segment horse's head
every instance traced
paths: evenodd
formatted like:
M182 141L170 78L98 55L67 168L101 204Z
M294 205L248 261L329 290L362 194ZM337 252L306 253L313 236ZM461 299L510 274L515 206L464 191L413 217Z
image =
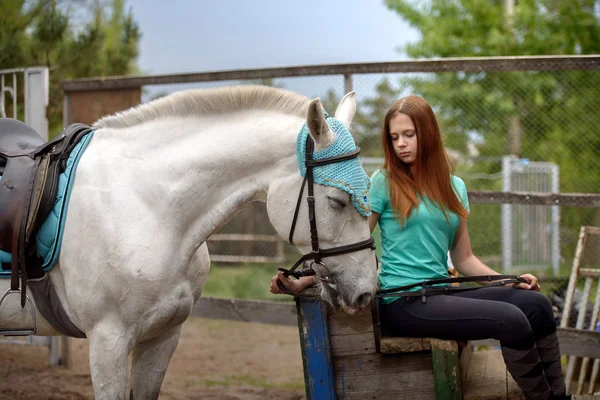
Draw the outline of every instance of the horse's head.
M373 248L367 218L370 212L368 194L369 180L357 157L358 150L348 128L356 110L354 93L350 93L343 98L335 113L335 118L326 117L318 99L313 100L309 105L306 122L298 136L297 143L297 155L298 167L293 173L276 180L270 185L267 202L269 217L273 225L282 236L287 237L305 255L302 259L304 269L315 273L320 283L321 297L335 309L341 308L350 313L355 313L369 304L376 290L377 272L376 259Z

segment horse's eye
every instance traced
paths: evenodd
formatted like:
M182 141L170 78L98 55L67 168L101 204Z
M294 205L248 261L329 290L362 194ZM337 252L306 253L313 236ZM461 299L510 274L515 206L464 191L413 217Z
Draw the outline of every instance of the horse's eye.
M343 199L338 198L329 196L327 196L328 201L331 207L335 209L341 210L347 206L347 202Z

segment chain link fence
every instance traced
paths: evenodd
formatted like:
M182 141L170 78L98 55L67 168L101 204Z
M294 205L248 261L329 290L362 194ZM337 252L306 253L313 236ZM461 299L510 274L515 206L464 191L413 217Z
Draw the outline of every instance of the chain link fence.
M65 91L110 89L145 86L145 101L175 90L194 87L210 87L253 83L285 88L313 98L320 97L327 112L333 114L341 97L350 90L357 91L357 113L351 128L362 151L361 157L369 174L381 165L381 126L385 112L394 101L408 94L420 95L430 103L436 114L448 152L455 165L456 174L465 181L471 197L470 234L474 252L494 269L509 273L532 271L541 276L568 276L574 254L580 225L600 226L600 214L596 198L580 196L566 204L530 203L518 200L501 203L481 200L480 191L543 193L596 194L600 185L600 135L595 131L600 122L597 105L600 89L600 56L535 56L419 60L385 63L323 65L163 76L71 81L62 86ZM209 240L209 249L216 262L282 262L298 255L291 246L271 240L276 234L268 223L264 203L250 205L217 233L216 240ZM600 248L595 247L595 259L600 261Z
M408 94L418 94L430 103L436 113L448 152L455 164L456 174L466 182L469 191L481 190L567 193L597 193L600 186L600 137L596 127L600 125L600 115L597 111L597 100L600 96L600 72L597 59L573 59L559 62L551 57L530 57L522 61L510 58L443 60L432 62L406 64L404 72L332 75L201 83L194 86L201 87L256 83L280 87L298 92L310 97L320 97L328 112L333 113L345 91L351 88L357 92L357 113L352 128L361 149L366 171L370 173L381 166L381 125L387 108L396 100ZM535 271L540 276L568 276L580 225L600 225L600 211L593 207L561 207L557 206L472 204L469 226L474 252L493 268L507 272ZM288 246L277 246L275 242L238 243L222 241L208 244L212 254L230 254L265 255L272 261L295 256L294 250ZM253 204L223 228L221 232L269 235L276 235L267 223L263 204ZM596 247L596 259L600 261L600 247Z

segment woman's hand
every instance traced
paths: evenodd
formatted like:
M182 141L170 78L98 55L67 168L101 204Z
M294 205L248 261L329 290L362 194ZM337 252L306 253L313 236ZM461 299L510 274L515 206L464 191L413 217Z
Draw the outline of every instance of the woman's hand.
M541 287L538 280L534 275L529 274L525 274L520 276L520 278L523 278L528 283L519 283L513 284L513 287L527 290L531 290L540 291Z
M306 287L314 285L315 281L313 277L303 277L297 280L293 280L288 278L280 271L271 279L270 286L270 292L274 294L286 294L279 286L278 281L281 281L284 286L290 291L297 293L303 291Z

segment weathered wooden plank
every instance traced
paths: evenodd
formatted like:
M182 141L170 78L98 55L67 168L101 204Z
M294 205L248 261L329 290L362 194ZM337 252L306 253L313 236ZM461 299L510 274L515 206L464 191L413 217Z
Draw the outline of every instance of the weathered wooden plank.
M376 353L376 342L371 309L367 308L358 314L354 315L350 315L343 312L331 313L328 318L332 349L332 355L338 356Z
M371 354L376 352L374 336L374 332L369 332L365 333L361 333L345 335L338 335L330 337L332 349L332 353L334 356L341 356L365 354Z
M564 328L568 328L568 323L572 309L574 293L576 287L579 270L580 261L585 245L587 235L585 226L581 226L578 238L578 241L570 275L567 291L565 297L565 301L561 318L560 327Z
M429 351L431 347L429 338L420 338L398 337L382 337L380 341L380 351L385 354L391 354L422 351Z
M457 342L435 339L429 339L431 347L432 362L435 386L436 398L440 399L457 400L462 400L462 396L460 380L459 363L458 346Z
M298 326L300 333L300 340L304 371L306 395L308 400L336 400L335 380L327 317L327 306L323 301L298 298L297 303Z
M380 400L395 399L430 400L435 398L435 394L431 358L428 353L410 353L395 355L383 355L379 353L365 355L337 357L334 358L334 366L336 378L336 388L339 399L352 400L376 399Z
M196 303L193 308L190 315L196 317L220 319L262 323L292 326L297 326L296 307L294 303L258 300L247 300L201 297Z
M372 314L370 307L368 307L359 313L354 315L350 315L341 311L334 313L330 312L328 317L331 336L371 332L374 332Z
M488 351L483 351L473 352L470 357L470 365L465 379L462 383L463 397L464 400L525 400L525 397L512 378L507 372L506 367L501 354L499 350L492 350Z
M478 191L468 191L469 202L480 204L510 204L559 206L588 207L600 208L600 194L566 193L539 193L517 192Z
M466 380L470 365L471 365L472 355L474 353L472 344L469 342L466 346L462 348L462 352L461 353L459 362L460 370L461 388Z
M580 267L579 272L580 277L585 277L596 278L600 277L600 269L588 268L581 268Z
M590 331L571 328L559 328L557 332L560 347L560 351L562 355L596 358L600 358L600 332L596 331Z

